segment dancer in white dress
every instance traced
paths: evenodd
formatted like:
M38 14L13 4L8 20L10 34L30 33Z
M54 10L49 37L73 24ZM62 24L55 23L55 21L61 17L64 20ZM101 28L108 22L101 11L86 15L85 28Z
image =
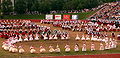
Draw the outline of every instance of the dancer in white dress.
M74 51L77 52L79 51L79 45L77 43L74 48Z
M93 41L94 40L94 36L92 34L91 40Z
M29 34L29 41L32 41L33 39L32 33L30 36Z
M22 46L17 47L19 48L19 53L21 53L21 54L25 52L25 51Z
M30 53L32 54L36 52L36 51L33 46L30 46Z
M105 44L105 49L108 50L109 49L109 45L107 41Z
M57 34L55 34L53 39L56 40L58 39Z
M101 42L100 44L100 46L99 50L104 50L104 46Z
M75 40L79 41L77 40L80 40L80 36L79 38L78 33L75 39Z
M91 45L91 51L95 51L95 44L93 42Z
M49 40L52 40L53 39L53 35L51 33L49 36Z
M86 40L83 34L81 40Z
M55 51L52 45L50 45L49 48L50 48L49 51L51 53L55 52Z
M43 35L44 38L44 40L48 40L47 34Z
M58 45L57 44L55 51L55 52L60 53L61 50L60 49Z
M90 40L89 35L87 35L86 38L86 40Z
M46 51L46 49L42 46L40 46L40 53L45 53Z
M9 50L10 48L8 44L5 44L2 46L4 50Z
M28 36L26 34L25 37L24 41L28 41Z
M35 39L35 40L39 40L39 36L36 32Z
M114 48L117 48L117 40L114 40Z
M69 45L67 43L65 46L65 52L70 52L70 50L71 50Z
M64 40L65 39L63 34L62 36L61 34L61 40Z
M86 51L86 43L83 43L82 47L82 51Z
M67 36L64 38L67 40L70 38L68 33Z
M19 39L18 42L22 42L23 41L22 36L23 35L19 35Z
M13 54L14 53L18 52L17 46L14 45L12 49Z
M113 48L112 45L112 41L109 41L109 49Z

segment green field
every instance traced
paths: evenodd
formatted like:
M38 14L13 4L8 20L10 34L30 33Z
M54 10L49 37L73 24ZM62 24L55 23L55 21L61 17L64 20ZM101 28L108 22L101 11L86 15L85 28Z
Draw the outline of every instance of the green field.
M3 19L44 19L45 17L45 15L43 14L41 15L5 15L4 14ZM70 13L60 14L63 15L67 14L70 15L79 15L79 19L85 19L97 11L92 11L90 12L78 13ZM55 15L57 14L52 14Z

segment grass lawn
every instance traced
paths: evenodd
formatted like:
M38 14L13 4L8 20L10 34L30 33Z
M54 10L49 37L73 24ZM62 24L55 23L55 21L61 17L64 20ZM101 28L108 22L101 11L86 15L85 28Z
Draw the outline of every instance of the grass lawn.
M43 14L41 15L4 15L4 19L44 19L45 17L45 15ZM67 15L65 14L70 15L79 15L79 19L85 19L89 16L96 12L97 11L93 11L89 12L79 13L70 13L60 14L63 15ZM54 13L54 15L55 15L55 14Z

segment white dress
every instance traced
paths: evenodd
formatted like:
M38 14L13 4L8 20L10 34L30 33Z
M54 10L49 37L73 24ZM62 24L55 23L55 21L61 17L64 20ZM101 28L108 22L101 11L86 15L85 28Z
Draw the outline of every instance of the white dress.
M39 37L37 33L35 39L35 40L39 40Z
M109 44L107 43L106 42L105 49L109 49Z
M23 48L20 48L19 51L19 53L24 53L25 52Z
M99 50L104 50L104 47L102 43L100 43L100 47Z
M56 34L55 37L53 39L57 40L58 38Z
M79 47L76 45L75 44L74 51L77 52L79 51Z
M88 37L86 37L86 40L90 40L90 38Z
M65 39L63 35L61 35L61 40L64 40Z
M112 47L112 42L110 40L109 45L109 49L113 48Z
M46 52L45 47L44 49L41 45L40 48L40 53L42 53Z
M61 51L59 47L58 46L55 50L55 52L59 53Z
M12 51L13 53L18 52L18 49L14 47L13 46Z
M68 34L66 38L68 40L70 38Z
M28 37L26 36L24 40L24 41L28 41Z
M22 42L23 40L22 41L22 36L20 34L19 37L18 42Z
M33 39L33 37L31 35L29 40L32 41Z
M78 33L75 39L76 40L80 40L80 36L79 38Z
M91 51L94 51L95 49L95 45L93 44L91 44Z
M25 51L21 46L17 47L19 48L19 52L18 50L19 53L24 53Z
M48 37L44 35L43 38L44 36L44 40L48 40Z
M36 52L36 49L35 51L34 47L31 46L30 49L30 53L32 54Z
M71 46L67 45L65 47L65 52L70 52L70 47Z
M81 39L81 40L85 40L84 34Z
M53 46L48 47L50 48L49 51L51 53L53 53L55 51L53 47Z
M5 50L9 50L10 49L7 44L6 46L5 44L4 49Z
M49 35L49 40L52 40L53 38L53 36L51 35Z
M86 51L86 44L83 44L82 49L82 51Z

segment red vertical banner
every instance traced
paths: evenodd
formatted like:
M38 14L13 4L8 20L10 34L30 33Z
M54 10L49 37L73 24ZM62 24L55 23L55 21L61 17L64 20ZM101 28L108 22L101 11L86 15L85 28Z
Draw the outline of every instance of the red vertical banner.
M70 20L70 15L63 15L63 20Z

